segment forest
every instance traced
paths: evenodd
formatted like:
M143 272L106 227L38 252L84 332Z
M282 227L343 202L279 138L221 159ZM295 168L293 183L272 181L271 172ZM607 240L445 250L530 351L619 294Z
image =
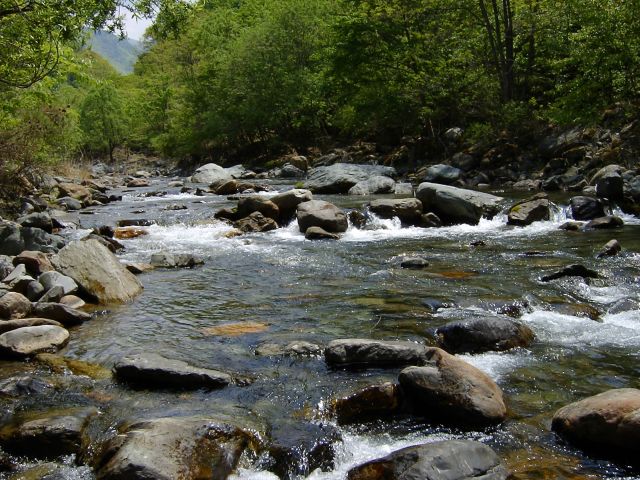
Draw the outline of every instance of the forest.
M463 128L465 144L487 143L504 134L521 143L534 141L537 133L550 126L595 125L614 107L627 118L636 115L640 89L640 0L352 0L201 0L194 3L175 0L130 2L1 0L0 5L0 172L3 184L16 187L15 178L69 159L111 156L117 146L193 163L239 157L246 161L311 147L364 140L392 146L409 137L420 140L435 157L440 154L443 133L452 127ZM156 19L146 36L146 49L131 75L118 75L106 62L82 46L90 29L106 29L123 35L121 13L126 8L138 15Z

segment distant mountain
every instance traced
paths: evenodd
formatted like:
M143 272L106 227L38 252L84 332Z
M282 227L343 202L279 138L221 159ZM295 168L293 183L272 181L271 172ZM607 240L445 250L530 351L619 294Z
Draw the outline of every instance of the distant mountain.
M122 39L112 33L101 31L96 31L87 42L87 47L107 60L115 69L124 74L128 74L133 72L133 67L139 56L143 51L143 46L141 42L130 38Z

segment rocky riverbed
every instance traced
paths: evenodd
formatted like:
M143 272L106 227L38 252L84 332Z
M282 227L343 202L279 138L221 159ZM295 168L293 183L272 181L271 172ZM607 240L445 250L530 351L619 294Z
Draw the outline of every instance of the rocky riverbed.
M640 219L623 212L611 197L628 190L630 174L609 168L578 193L553 192L534 196L497 188L481 192L452 185L430 172L429 182L407 183L388 167L328 165L310 173L295 190L292 178L306 167L301 162L266 175L208 165L187 178L139 172L130 178L100 174L83 185L62 178L50 184L58 209L45 208L44 201L31 199L18 223L1 224L3 295L0 299L0 400L3 405L1 478L273 478L356 479L401 478L411 472L419 478L556 478L635 478L638 399L637 354L640 343Z

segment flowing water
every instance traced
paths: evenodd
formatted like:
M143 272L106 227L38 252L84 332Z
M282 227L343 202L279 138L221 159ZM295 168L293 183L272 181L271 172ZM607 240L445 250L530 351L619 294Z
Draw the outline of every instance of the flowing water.
M536 341L527 349L462 356L467 361L488 373L505 390L510 420L496 428L480 432L464 432L433 426L416 419L377 422L351 427L337 427L342 440L335 444L336 458L333 470L307 472L311 479L342 479L351 467L405 446L447 438L475 438L492 446L518 478L638 478L632 469L587 457L550 433L551 416L560 406L611 388L639 387L640 311L636 308L618 313L608 313L616 301L640 299L640 219L624 216L626 227L617 231L567 232L557 228L567 218L561 197L553 220L521 228L507 226L504 214L476 225L432 229L402 228L397 221L373 219L374 230L350 228L338 242L306 241L295 223L273 232L225 238L231 227L212 218L218 208L235 205L223 197L180 194L162 182L150 188L124 193L123 201L95 209L93 215L80 215L79 237L88 228L126 218L144 218L156 221L145 236L126 241L122 260L148 262L153 252L192 253L206 260L204 266L183 270L156 270L139 276L146 290L131 304L100 311L95 319L71 330L71 341L62 354L109 368L121 357L132 352L152 351L202 367L217 368L251 379L250 384L215 391L179 392L148 392L121 387L109 379L76 381L37 405L99 405L105 430L128 418L231 412L274 430L294 431L306 422L331 423L325 412L330 400L376 382L396 380L398 369L351 372L327 369L321 357L256 356L256 349L266 343L286 344L299 339L321 345L337 338L399 339L434 344L434 329L448 322L511 305L524 305L520 319L536 333ZM572 277L543 284L539 277L575 262L600 271L603 278L589 281ZM264 459L246 457L234 479L277 479L264 469ZM611 238L618 238L624 251L616 257L597 260L594 254ZM431 266L421 271L400 269L402 258L417 255L427 258ZM369 199L326 195L321 197L346 208L359 207ZM238 335L225 334L212 328L235 323L250 325L254 331ZM93 478L86 468L75 468L76 478ZM172 204L186 204L188 210L166 210ZM169 193L163 196L143 196L154 189ZM597 321L587 317L594 308L600 314ZM291 186L273 185L281 190Z

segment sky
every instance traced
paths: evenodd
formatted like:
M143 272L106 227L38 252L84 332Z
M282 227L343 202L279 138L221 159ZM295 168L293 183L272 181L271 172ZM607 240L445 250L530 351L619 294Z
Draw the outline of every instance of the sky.
M148 19L134 19L129 12L126 12L125 19L125 27L128 37L137 40L141 40L144 33L146 29L151 25L152 21Z

